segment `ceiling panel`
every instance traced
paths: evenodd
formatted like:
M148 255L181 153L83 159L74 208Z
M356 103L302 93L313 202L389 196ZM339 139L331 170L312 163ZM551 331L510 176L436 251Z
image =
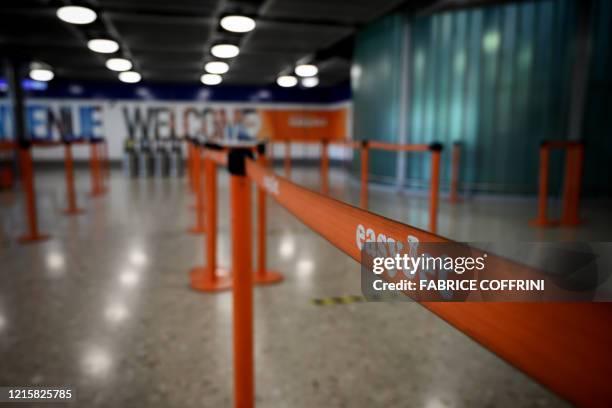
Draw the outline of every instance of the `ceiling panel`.
M262 15L272 18L283 18L305 20L336 21L351 24L363 24L385 13L389 10L399 5L404 2L400 0L336 0L332 1L320 0L270 0L269 4Z
M132 59L136 70L140 71L145 80L158 81L197 82L204 69L204 63L214 58L209 53L209 49L215 42L236 42L242 50L239 56L230 61L230 70L224 77L224 84L271 84L279 74L292 71L298 61L312 59L320 68L321 84L331 84L347 80L349 76L353 34L363 25L400 4L400 0L137 0L89 0L96 8L100 17L95 23L85 26L75 26L60 21L55 14L59 0L1 0L0 5L0 45L10 52L19 51L20 56L43 61L52 65L58 77L79 78L116 78L116 73L110 72L103 66L108 55L95 54L86 48L87 39L101 36L115 38L120 42L121 49L116 56L124 56ZM225 32L218 26L221 13L236 11L254 15L258 25L253 32L242 35Z

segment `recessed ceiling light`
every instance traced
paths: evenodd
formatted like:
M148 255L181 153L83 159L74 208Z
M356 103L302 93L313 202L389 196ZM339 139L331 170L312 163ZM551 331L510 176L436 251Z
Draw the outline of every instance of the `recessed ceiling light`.
M54 77L54 73L50 69L40 68L30 69L29 75L32 80L46 82L52 80Z
M239 54L239 49L236 45L228 44L217 44L211 48L211 52L213 56L220 58L233 58Z
M251 18L246 16L236 15L229 15L222 18L220 22L221 26L226 30L232 32L241 33L245 33L253 30L256 25L255 20Z
M126 72L121 72L119 75L119 80L126 83L136 83L140 81L142 76L138 73L133 71L124 71Z
M222 74L226 73L229 69L229 65L227 63L220 61L211 61L213 62L208 62L205 66L206 73L207 72L211 74Z
M69 23L82 25L91 23L96 20L97 16L96 12L91 9L86 7L76 6L63 6L58 9L56 13L57 17L63 21Z
M279 76L277 79L277 84L282 87L293 87L298 84L296 83L298 82L296 77L289 75L285 75L283 76Z
M106 67L111 70L116 71L127 71L133 68L132 62L127 59L121 58L111 58L106 61Z
M301 81L301 85L304 87L309 88L315 87L319 84L319 80L318 77L314 76L310 77L303 78Z
M318 74L318 70L317 66L310 64L300 64L302 65L298 65L295 69L295 72L298 76L303 77L309 77L314 76Z
M102 53L114 53L119 49L119 45L116 41L108 39L93 39L88 41L87 45L89 49L95 52Z
M217 85L221 83L223 78L219 75L215 74L205 74L201 76L201 82L206 85Z

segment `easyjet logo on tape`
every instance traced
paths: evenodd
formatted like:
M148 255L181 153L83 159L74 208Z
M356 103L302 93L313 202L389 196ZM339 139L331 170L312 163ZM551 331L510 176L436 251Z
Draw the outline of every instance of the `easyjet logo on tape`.
M407 246L410 256L416 256L418 251L419 241L417 237L411 235L407 235L405 242L389 237L381 233L376 233L373 228L368 228L361 224L356 226L356 245L361 252L365 243L379 243L379 245L368 245L366 251L373 257L393 257L402 251Z

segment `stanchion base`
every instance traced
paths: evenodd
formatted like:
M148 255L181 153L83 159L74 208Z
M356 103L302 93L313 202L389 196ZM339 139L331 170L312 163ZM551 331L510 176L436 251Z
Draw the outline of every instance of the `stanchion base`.
M560 221L556 220L544 220L534 219L528 223L532 226L546 228L559 226L560 225Z
M206 233L206 229L204 227L200 227L196 226L196 227L189 228L187 231L192 234L197 235L204 234Z
M261 285L280 283L284 279L283 275L275 271L265 270L263 273L259 272L255 272L253 279L254 279L254 283Z
M205 292L214 292L228 290L232 288L232 279L228 271L222 268L217 268L215 272L216 276L216 279L211 279L207 273L207 267L196 267L190 270L190 285L192 289Z
M76 215L83 214L85 211L82 209L78 208L76 209L68 209L62 210L62 213L66 215Z
M51 236L47 234L37 234L35 235L25 235L18 238L18 242L26 244L27 243L31 243L43 241L48 240Z

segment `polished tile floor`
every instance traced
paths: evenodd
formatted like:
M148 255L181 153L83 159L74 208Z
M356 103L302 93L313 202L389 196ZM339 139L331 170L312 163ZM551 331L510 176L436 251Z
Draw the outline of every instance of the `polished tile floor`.
M231 293L203 294L190 290L186 282L189 268L204 263L203 238L185 233L194 216L188 208L193 199L183 179L125 179L118 170L111 175L109 195L94 199L88 198L88 174L78 174L79 201L87 213L74 218L58 214L64 203L63 173L51 171L36 176L41 229L53 235L51 241L21 246L15 239L25 229L20 193L0 191L0 385L65 385L74 388L78 407L224 407L232 404ZM332 306L314 306L311 299L360 293L359 265L310 231L285 210L269 200L269 239L268 264L286 275L281 285L255 288L256 367L256 396L259 407L386 407L563 406L565 402L415 303L360 303ZM465 201L456 206L441 204L440 233L458 240L611 240L610 202L585 202L584 213L589 222L577 229L533 229L526 224L535 212L534 200L489 198ZM371 210L423 228L427 222L427 199L374 188L371 193ZM220 175L219 261L226 266L230 250L227 177ZM354 203L358 202L358 187L344 170L332 171L332 196ZM316 187L319 181L316 169L295 170L293 174L298 183Z

